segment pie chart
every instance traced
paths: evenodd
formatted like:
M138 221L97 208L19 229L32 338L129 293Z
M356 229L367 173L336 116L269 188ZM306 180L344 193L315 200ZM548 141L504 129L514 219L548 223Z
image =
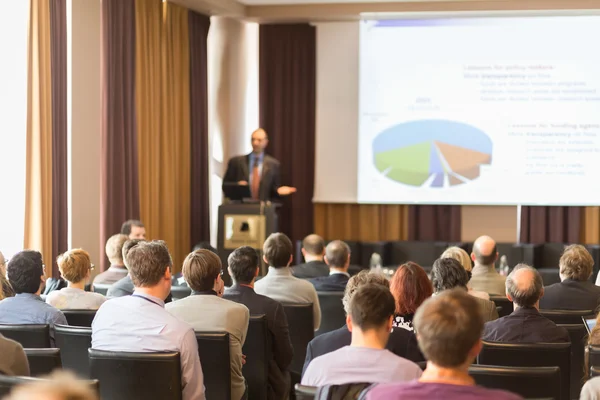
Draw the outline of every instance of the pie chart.
M389 179L409 186L441 188L465 184L480 177L480 165L491 165L493 145L491 139L482 131L468 124L446 120L418 120L395 125L379 133L373 142L374 163L377 170Z

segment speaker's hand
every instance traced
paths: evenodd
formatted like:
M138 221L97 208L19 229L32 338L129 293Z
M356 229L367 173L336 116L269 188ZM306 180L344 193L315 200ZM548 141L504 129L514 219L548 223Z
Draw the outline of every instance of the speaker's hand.
M281 196L286 196L294 193L298 191L297 190L295 187L286 186L282 186L277 189L277 193Z

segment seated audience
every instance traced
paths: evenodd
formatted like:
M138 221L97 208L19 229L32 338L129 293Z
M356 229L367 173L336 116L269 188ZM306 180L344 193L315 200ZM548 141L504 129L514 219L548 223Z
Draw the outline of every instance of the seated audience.
M257 294L254 290L255 280L260 270L260 261L258 253L252 248L248 246L244 246L233 251L228 258L228 267L229 273L233 278L234 283L232 287L226 289L223 298L243 304L248 308L251 315L265 315L269 334L269 342L271 346L270 358L268 362L268 387L267 400L277 400L287 398L290 387L290 375L288 370L293 357L293 352L287 320L283 307L280 303L268 297Z
M7 273L9 281L16 294L15 297L6 298L0 302L0 324L47 324L52 326L56 324L67 325L67 320L62 312L44 301L40 296L45 280L45 266L43 262L41 253L31 250L25 250L16 254L9 262L7 268ZM51 338L53 344L53 332L51 328Z
M412 262L408 262L399 267L395 272L390 282L390 290L395 299L396 309L393 324L393 326L413 331L413 327L412 320L417 309L423 302L433 294L433 288L431 282L422 267L416 263Z
M395 308L395 300L387 287L381 285L369 284L359 288L350 300L349 311L346 322L352 336L350 345L313 359L308 366L302 378L302 385L318 386L364 382L380 383L409 381L420 377L422 372L418 365L394 354L385 348L390 334Z
M165 310L164 300L170 292L171 284L171 272L172 260L166 245L163 241L142 242L129 249L124 258L135 287L134 295L109 300L100 307L92 324L92 348L100 350L131 352L162 352L175 351L180 352L182 388L183 400L205 400L202 368L199 359L197 343L194 331L191 326L175 317Z
M483 388L476 385L474 379L469 375L468 370L482 348L481 335L484 323L475 297L468 295L465 290L456 289L443 292L425 301L415 314L414 324L418 337L419 346L428 361L426 369L418 380L408 383L381 384L368 391L367 400L422 399L468 400L472 399L515 400L521 397L508 392Z
M15 376L29 376L30 374L28 360L21 344L15 341L6 338L0 334L0 375Z
M315 234L311 234L304 238L302 242L302 247L301 251L304 257L305 263L293 267L292 270L293 275L299 278L306 279L329 275L329 268L324 261L325 251L325 244L323 238Z
M445 290L457 288L467 290L468 278L467 273L457 260L450 258L440 258L434 262L431 274L432 283L436 294ZM499 317L495 303L492 301L474 297L474 298L480 309L485 322L494 320Z
M43 377L44 379L18 386L12 390L11 395L4 400L98 400L99 398L96 392L84 381L80 381L71 373L57 370L50 375Z
M220 257L208 250L198 250L189 254L184 261L182 271L184 278L192 290L192 295L166 305L166 310L174 316L190 325L196 331L223 331L229 333L231 369L231 398L237 400L247 397L245 380L242 374L243 357L242 348L246 338L249 321L249 311L246 306L223 298L224 284L221 278L222 268Z
M544 295L540 301L540 309L591 310L595 313L599 312L600 302L600 287L589 281L593 271L594 262L592 257L585 247L581 245L570 245L565 250L559 261L559 273L561 282L544 287Z
M107 292L107 297L111 298L114 297L118 297L127 296L133 294L134 290L134 285L131 277L129 273L127 275L114 283L110 286ZM127 256L129 252L132 248L136 246L140 243L144 241L143 239L131 239L133 240L128 240L123 244L122 251L122 257L124 265L128 268Z
M313 278L309 280L314 286L317 291L344 291L347 283L350 277L348 270L350 263L350 249L346 243L342 241L336 240L328 244L325 251L325 261L329 268L329 275Z
M74 249L64 253L57 258L57 262L59 270L62 276L68 283L67 287L50 293L46 299L47 303L59 309L84 309L97 310L107 299L99 293L87 292L84 289L93 267L87 252L81 249Z
M513 302L514 310L511 314L485 324L483 340L495 342L530 343L537 343L570 342L570 338L566 329L558 326L553 322L539 313L539 302L544 293L542 277L536 269L524 264L518 264L508 276L506 282L506 297Z
M131 219L126 221L122 224L120 233L126 235L130 240L135 239L140 239L145 240L146 236L145 226L142 222L138 220Z
M105 246L105 253L110 263L110 267L106 271L102 272L95 277L93 281L94 284L112 284L127 276L127 269L124 264L122 252L123 246L128 239L127 235L121 234L115 234L108 239Z
M268 237L263 246L263 259L269 266L267 275L255 283L255 292L283 303L313 303L313 309L314 331L318 330L321 322L321 316L319 300L316 291L311 283L293 276L290 267L293 257L292 253L293 249L290 239L285 235L281 233L274 233Z
M505 277L499 274L495 268L495 263L498 258L498 254L495 241L490 236L481 236L474 243L471 257L475 264L472 270L472 275L469 282L470 287L476 291L486 292L491 295L504 295L505 287Z
M322 355L329 353L346 346L350 345L352 337L347 325L345 325L336 330L322 334L316 337L308 344L305 362L303 368L304 373L312 360ZM405 329L399 328L393 328L386 345L387 349L398 356L402 357L415 362L425 361L418 347L414 333ZM363 270L356 275L351 277L346 287L345 293L342 302L347 316L350 311L350 302L353 296L360 287L370 284L377 284L389 288L390 283L383 274Z
M583 386L580 395L579 400L600 400L600 377L595 377L588 380Z
M472 261L469 255L465 250L457 246L453 246L446 249L439 258L452 258L457 260L463 267L467 272L470 281L472 275ZM473 290L469 281L468 290L469 294L478 297L489 300L489 294L486 292Z
M15 294L6 276L6 260L3 254L0 251L0 300L1 300L7 297L13 297Z
M203 250L201 249L209 250L214 253L218 255L217 251L209 242L203 241L205 242L200 242L198 243L194 246L192 251ZM172 286L181 286L188 287L187 283L186 283L182 273L180 272L178 273L173 275Z

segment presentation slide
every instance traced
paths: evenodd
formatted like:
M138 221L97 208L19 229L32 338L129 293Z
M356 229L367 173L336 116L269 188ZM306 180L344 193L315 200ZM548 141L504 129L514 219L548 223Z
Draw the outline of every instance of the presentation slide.
M514 17L390 20L361 20L360 35L358 174L358 201L362 203L541 205L600 205L600 52L593 47L593 39L600 36L600 16Z

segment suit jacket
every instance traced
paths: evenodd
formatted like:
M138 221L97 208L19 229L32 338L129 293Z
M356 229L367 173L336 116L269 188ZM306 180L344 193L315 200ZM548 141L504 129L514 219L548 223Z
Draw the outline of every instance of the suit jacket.
M306 357L303 369L303 375L311 361L315 358L334 351L351 344L351 333L346 325L336 330L319 335L308 343ZM416 337L414 333L402 328L393 328L392 332L389 337L386 349L399 356L414 362L426 361L418 347Z
M499 315L496 308L496 304L492 301L473 296L479 305L485 322L495 320L499 318Z
M119 265L111 265L107 270L99 274L94 278L93 283L102 284L112 284L127 276L128 272L125 266Z
M0 336L0 353L3 357L0 357L0 374L10 376L30 376L30 371L28 361L22 346L18 342L8 339L1 335Z
M565 279L564 281L544 287L544 295L540 300L540 309L584 310L591 310L597 313L600 307L600 288L589 281L578 281L570 279Z
M277 189L281 186L280 181L280 163L274 158L264 153L261 177L259 188L259 199L263 201L278 199ZM223 179L223 184L228 183L236 183L240 181L247 181L250 185L250 154L231 158L228 163L227 169Z
M135 289L134 285L131 278L129 274L123 278L114 283L108 288L106 297L109 298L120 297L132 295ZM170 292L165 301L165 303L170 303L172 300L172 296Z
M280 303L268 297L256 293L253 288L236 284L230 288L226 289L223 298L243 304L249 309L251 315L265 315L270 336L270 342L272 346L272 357L269 361L268 374L268 400L278 400L287 398L290 387L290 376L288 369L293 357L293 348L291 342L287 320L283 307Z
M518 308L509 315L487 323L485 325L482 339L486 341L516 343L551 343L570 342L570 337L566 329L558 326L551 320L541 315L537 309L533 308Z
M468 285L471 288L476 291L481 291L490 294L500 295L504 296L506 291L505 284L506 278L498 273L493 265L484 265L476 263L472 270L472 275Z
M338 291L343 292L345 289L349 279L349 275L339 273L335 273L330 275L322 277L313 278L309 280L314 286L317 292L322 291Z
M303 279L308 279L312 278L328 276L330 271L328 266L325 262L321 261L311 261L306 263L305 263L292 267L292 273L295 277Z

